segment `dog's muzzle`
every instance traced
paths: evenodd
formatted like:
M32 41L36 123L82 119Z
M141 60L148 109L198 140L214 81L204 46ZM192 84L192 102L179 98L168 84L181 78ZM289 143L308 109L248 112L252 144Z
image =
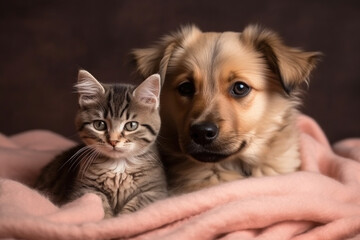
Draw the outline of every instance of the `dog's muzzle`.
M213 151L211 145L216 138L217 138L219 134L219 130L218 126L213 123L209 122L203 122L201 123L193 124L190 128L190 136L192 140L191 147L188 148L188 153L195 159L199 161L206 162L217 162L229 156L221 153L217 151Z
M192 139L195 143L203 146L209 144L210 144L217 138L219 131L218 127L213 123L209 122L203 122L205 123L201 123L193 124L190 128L190 135Z

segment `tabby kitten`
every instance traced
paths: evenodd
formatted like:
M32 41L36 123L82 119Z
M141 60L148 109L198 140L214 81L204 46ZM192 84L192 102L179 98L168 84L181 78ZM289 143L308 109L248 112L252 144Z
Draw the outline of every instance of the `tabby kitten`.
M80 138L85 144L73 148L56 157L53 161L44 168L36 184L36 188L48 194L50 199L55 203L61 205L86 193L95 193L101 197L106 217L110 217L118 214L132 212L156 200L167 196L165 176L159 158L155 143L160 128L159 105L160 83L160 76L156 74L152 75L137 87L126 84L103 84L97 81L91 74L84 70L80 70L78 76L78 82L75 87L79 95L79 108L76 118L76 124Z

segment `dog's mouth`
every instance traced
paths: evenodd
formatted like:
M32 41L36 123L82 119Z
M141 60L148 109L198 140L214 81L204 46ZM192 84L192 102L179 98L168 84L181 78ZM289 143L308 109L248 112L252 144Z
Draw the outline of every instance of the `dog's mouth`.
M222 161L231 156L241 151L246 145L246 141L242 141L239 148L234 151L230 152L224 151L213 151L206 149L202 147L188 151L188 154L194 159L201 162L213 163Z
M220 153L202 152L197 152L199 153L194 153L190 154L194 159L203 162L218 162L230 156L231 155L220 154Z

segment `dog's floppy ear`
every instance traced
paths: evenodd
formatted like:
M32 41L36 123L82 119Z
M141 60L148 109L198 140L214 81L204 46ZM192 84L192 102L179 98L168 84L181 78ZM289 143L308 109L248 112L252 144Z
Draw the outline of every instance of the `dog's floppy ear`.
M305 52L298 49L289 47L285 45L276 33L262 28L256 25L250 25L244 29L240 36L240 37L244 44L251 45L258 51L262 53L269 65L270 70L278 77L286 93L289 94L302 83L307 81L310 73L314 68L322 55L320 52Z
M141 49L134 49L131 54L136 63L137 69L141 75L145 78L154 73L159 73L161 77L161 83L163 84L165 80L165 77L169 62L175 50L183 45L189 37L200 31L197 27L193 25L183 27L178 31L164 37L155 45L149 48Z

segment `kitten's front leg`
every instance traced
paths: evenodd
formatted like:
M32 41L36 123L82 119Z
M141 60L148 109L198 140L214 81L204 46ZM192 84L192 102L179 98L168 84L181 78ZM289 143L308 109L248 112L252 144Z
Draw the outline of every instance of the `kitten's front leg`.
M108 199L104 194L100 193L95 193L101 198L104 211L105 215L104 218L110 218L114 216L114 213L112 208L111 207Z
M101 192L95 190L91 190L88 189L81 191L80 190L79 194L76 194L72 197L79 197L86 193L93 193L100 197L102 201L102 205L104 210L104 214L105 214L104 218L110 218L114 216L114 212L106 195Z
M135 196L123 206L123 208L116 214L118 215L135 212L136 211L156 201L164 198L168 196L166 192L167 191L161 191L157 192L151 191L147 191L149 192L141 192L137 195Z

